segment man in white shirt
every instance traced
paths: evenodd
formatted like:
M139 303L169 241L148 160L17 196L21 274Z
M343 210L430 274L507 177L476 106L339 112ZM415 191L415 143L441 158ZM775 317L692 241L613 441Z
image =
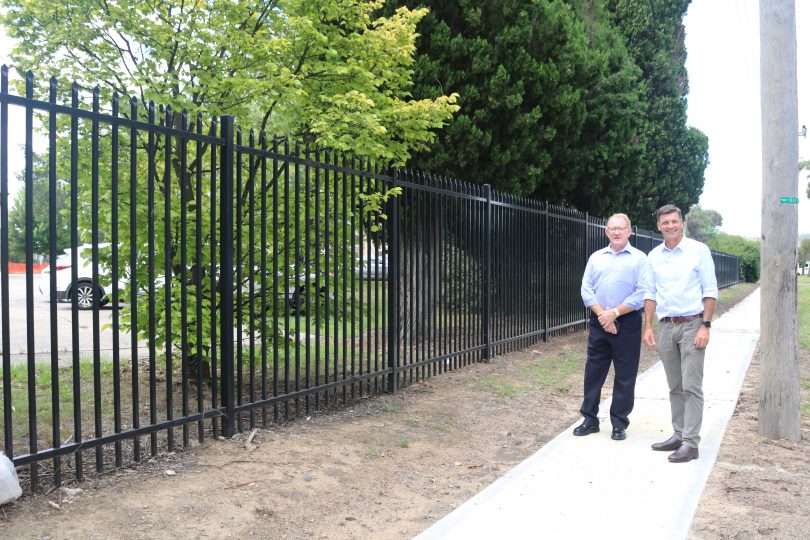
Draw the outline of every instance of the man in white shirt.
M713 260L709 248L703 243L684 237L684 225L681 210L673 205L666 205L657 210L657 226L665 240L648 254L651 278L645 293L645 327L643 337L646 346L658 349L665 371L669 388L673 434L668 440L651 445L657 451L674 451L668 458L670 462L680 463L698 459L703 410L703 394L702 385L705 350L710 338L711 321L718 291ZM657 341L652 328L653 315L661 322Z

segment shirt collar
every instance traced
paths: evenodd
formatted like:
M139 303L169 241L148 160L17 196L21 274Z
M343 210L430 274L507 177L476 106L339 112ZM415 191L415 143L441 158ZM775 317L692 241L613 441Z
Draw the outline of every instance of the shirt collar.
M662 250L665 251L669 252L673 252L677 250L684 251L685 243L686 245L687 238L686 236L682 236L681 240L679 242L674 248L670 249L667 247L665 242L662 242Z
M608 254L619 255L624 252L631 253L630 248L631 246L629 242L618 252L614 252L611 247L610 245L606 246L602 251L603 254Z

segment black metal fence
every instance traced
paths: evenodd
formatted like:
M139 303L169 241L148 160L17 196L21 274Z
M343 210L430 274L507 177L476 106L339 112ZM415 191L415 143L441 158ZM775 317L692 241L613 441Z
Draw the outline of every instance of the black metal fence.
M83 105L83 90L74 85L65 97L54 79L46 99L36 99L33 75L27 74L24 97L10 93L8 71L4 66L0 83L0 311L2 315L2 419L5 451L18 466L28 466L32 490L46 481L59 485L65 473L82 479L88 459L100 471L215 435L280 421L370 394L384 392L582 327L588 319L578 291L588 254L604 244L604 221L573 210L495 192L489 188L404 170L388 170L371 161L240 131L228 115L212 121L114 96L109 111L102 112L99 90L92 90L89 106ZM10 133L24 133L25 275L9 275L9 171ZM34 215L39 211L48 212L47 253L51 267L39 277L34 274ZM738 258L714 252L719 282L726 287L740 281ZM631 241L646 253L661 237L636 228ZM60 196L69 219L69 243L59 245ZM37 122L47 138L40 155L33 150ZM10 108L25 115L20 125L10 125ZM35 210L38 191L48 193L44 210Z

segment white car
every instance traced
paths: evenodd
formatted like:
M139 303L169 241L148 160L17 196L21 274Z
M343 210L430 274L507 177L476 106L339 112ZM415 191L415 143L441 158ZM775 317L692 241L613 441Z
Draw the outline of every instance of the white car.
M77 260L78 264L76 282L72 282L72 248L67 248L57 258L54 266L48 265L42 269L38 288L41 295L53 299L50 294L52 268L56 269L56 280L55 301L60 302L71 302L75 293L79 310L93 309L91 250L92 244L84 244L78 247ZM99 283L99 305L106 305L109 301L109 288ZM125 280L119 280L119 289L125 285ZM107 247L110 244L99 244L100 249ZM99 266L99 274L104 274L104 269Z
M366 255L358 258L357 265L355 269L355 273L360 279L371 280L383 280L387 279L388 254Z

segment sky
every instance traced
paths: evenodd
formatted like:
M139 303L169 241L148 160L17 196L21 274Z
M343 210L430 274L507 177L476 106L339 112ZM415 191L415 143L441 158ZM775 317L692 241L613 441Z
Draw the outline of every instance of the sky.
M705 172L705 186L700 200L701 208L717 210L723 217L722 231L751 238L760 237L762 184L759 61L759 5L757 0L692 0L685 19L687 58L686 64L689 80L688 123L708 135L710 163ZM810 124L810 1L796 0L798 87L798 126ZM806 198L807 172L797 174L799 205L799 234L810 234L810 200ZM810 159L810 137L798 137L800 159Z
M760 237L762 184L759 78L759 13L757 0L692 0L684 21L686 31L687 67L689 79L688 124L699 129L709 137L709 165L705 172L705 186L699 202L703 208L717 210L723 217L722 231L751 238ZM798 125L810 125L810 15L810 1L796 0L798 79ZM797 174L799 205L799 233L810 235L810 203L805 194L808 172ZM10 202L17 187L13 171L21 166L20 153L11 151L9 172L10 182ZM0 64L7 63L11 44L0 27ZM810 159L810 137L799 137L799 158ZM10 118L10 126L21 123L22 117Z

